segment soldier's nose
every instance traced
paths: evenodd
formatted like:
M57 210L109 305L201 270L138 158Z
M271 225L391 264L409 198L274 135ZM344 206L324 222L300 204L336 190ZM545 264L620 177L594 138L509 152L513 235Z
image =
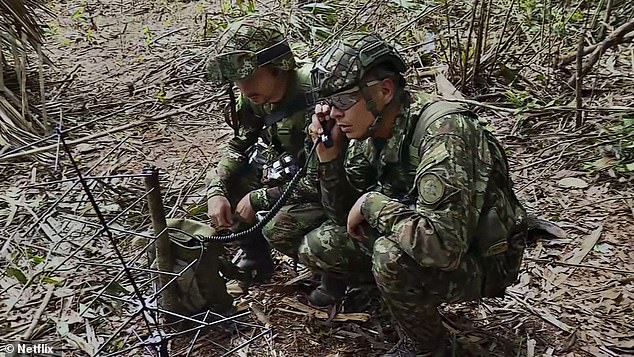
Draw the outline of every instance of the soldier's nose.
M345 114L345 112L333 106L332 108L331 106L330 116L335 119L339 118L343 118Z

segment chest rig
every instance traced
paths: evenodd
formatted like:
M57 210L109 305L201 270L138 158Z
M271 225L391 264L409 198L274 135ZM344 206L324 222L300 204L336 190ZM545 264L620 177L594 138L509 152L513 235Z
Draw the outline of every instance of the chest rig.
M276 107L263 107L254 114L259 116L262 124L261 134L256 143L247 150L247 156L249 160L249 164L261 171L262 183L268 186L276 186L289 181L299 170L305 159L303 148L305 136L306 117L304 112L311 102L309 96L303 89Z

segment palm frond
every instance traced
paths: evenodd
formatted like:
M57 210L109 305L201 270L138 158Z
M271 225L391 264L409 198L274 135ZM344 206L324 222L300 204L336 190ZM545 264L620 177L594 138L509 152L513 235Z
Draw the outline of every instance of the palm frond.
M37 47L35 46L42 43L43 28L38 21L38 13L50 13L43 1L35 0L0 0L0 33L3 34L2 39L7 46L11 43L19 43L21 48L23 44L21 43L22 33L26 33L26 39L33 49Z
M46 128L35 116L31 115L27 95L27 53L42 47L44 27L39 20L41 15L50 14L43 0L0 0L0 92L1 96L0 107L0 143L1 147L16 145L22 145L36 138L36 134L42 134ZM41 56L41 51L37 50L38 56Z

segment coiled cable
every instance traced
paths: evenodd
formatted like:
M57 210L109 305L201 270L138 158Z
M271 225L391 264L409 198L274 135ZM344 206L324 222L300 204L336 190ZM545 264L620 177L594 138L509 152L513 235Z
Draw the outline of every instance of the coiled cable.
M215 235L209 236L197 235L196 237L202 242L213 242L226 243L244 239L248 237L253 233L261 229L272 220L272 218L276 215L286 202L290 194L295 188L303 175L306 171L309 164L313 156L317 146L322 141L318 139L314 143L306 159L305 163L297 173L295 174L282 194L272 207L261 220L251 227L239 232L232 233L227 235Z

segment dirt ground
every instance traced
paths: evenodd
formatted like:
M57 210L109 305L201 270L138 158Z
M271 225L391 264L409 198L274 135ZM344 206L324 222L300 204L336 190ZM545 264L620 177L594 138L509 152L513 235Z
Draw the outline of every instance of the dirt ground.
M619 148L632 141L632 134L614 129L623 119L621 113L608 118L602 111L587 112L585 127L572 132L563 114L556 120L524 115L522 121L505 112L478 108L479 115L491 121L497 136L508 149L513 179L521 199L532 213L557 223L565 232L565 236L537 239L526 252L519 283L509 288L506 298L442 307L447 325L469 349L493 356L622 356L634 354L634 175L618 165L624 154ZM66 140L90 139L71 145L75 159L86 175L97 176L139 174L146 163L159 167L167 216L180 218L204 192L204 179L222 154L222 144L233 134L219 114L220 103L213 100L217 90L202 79L199 53L212 42L204 43L205 17L218 11L207 3L136 0L104 2L50 2L56 17L49 20L46 48L55 64L47 81L49 119L68 128L95 121L70 133ZM56 172L53 156L37 161L31 156L0 161L0 216L3 220L1 256L7 267L0 283L0 309L4 316L0 321L0 341L16 341L20 336L53 344L64 355L93 354L120 326L124 326L106 350L111 352L133 346L146 329L140 318L125 324L131 308L115 298L90 303L103 286L117 271L115 255L106 236L92 237L98 230L68 216L96 222L95 214L78 187L71 189L72 182L43 183L77 177L63 152ZM219 356L264 332L263 336L231 354L238 356L375 356L391 349L398 340L398 333L377 299L369 311L369 321L326 321L313 311L301 311L298 305L310 288L303 284L287 284L306 270L294 271L292 262L277 254L278 267L272 282L255 287L236 299L241 311L252 311L238 323L212 329L197 337L192 353L204 356ZM148 231L147 209L136 201L144 190L140 177L121 177L89 181L107 220L128 207L132 208L116 226L136 233ZM615 67L625 73L614 82L630 91L618 98L597 94L595 102L632 107L634 67L617 59ZM127 260L139 254L131 235L115 235ZM185 355L191 340L190 336L171 341L172 355ZM137 349L128 355L151 355L148 349Z

